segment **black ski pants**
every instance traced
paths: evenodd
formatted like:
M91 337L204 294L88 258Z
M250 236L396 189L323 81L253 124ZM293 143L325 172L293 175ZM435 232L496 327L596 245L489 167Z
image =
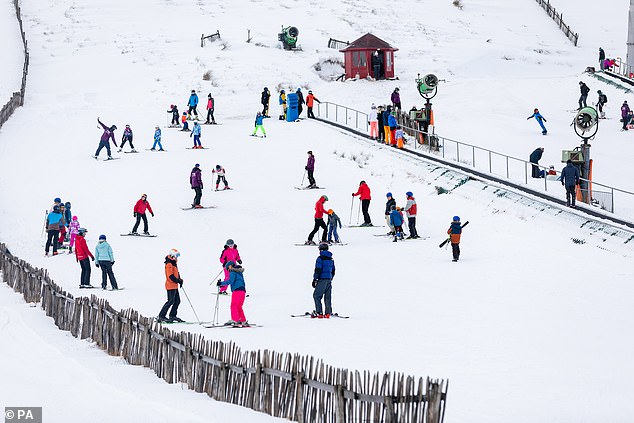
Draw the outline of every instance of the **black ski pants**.
M575 206L576 196L576 186L574 185L567 185L565 186L566 192L566 197L567 205L570 206Z
M217 189L221 181L222 183L223 181L225 188L228 187L228 184L226 179L224 175L218 175L217 178L216 185L216 189Z
M315 116L313 113L313 107L308 107L307 110L307 117L309 118L313 118L314 120Z
M266 103L262 103L263 107L262 115L264 116L268 116L269 106L268 100Z
M454 260L458 260L459 259L460 251L459 244L457 243L453 243L451 244L452 248L453 258Z
M587 107L587 100L588 94L581 94L581 95L578 101L579 107L580 110L583 107Z
M537 163L531 162L532 170L532 178L540 178L540 173L539 168Z
M195 116L198 116L197 110L197 106L191 106L190 104L188 111L188 115L190 115L191 117L192 111Z
M83 286L91 285L90 284L91 269L90 262L90 258L86 258L79 261L81 269L80 284Z
M332 314L331 298L332 284L332 279L319 279L317 285L314 290L313 296L315 305L315 311L319 314L323 314L322 304L321 301L324 297L325 314Z
M309 184L312 185L316 184L316 182L314 178L314 169L309 169L307 170L308 176Z
M100 151L104 148L106 148L108 156L109 158L111 155L111 151L109 141L100 141L98 148L96 151L95 156L99 156Z
M179 125L179 115L173 113L172 116L171 125Z
M301 114L303 110L303 107L301 103L299 103L298 106L298 119Z
M174 289L170 290L167 290L167 301L162 308L159 314L159 318L166 318L168 311L171 308L169 315L170 318L176 317L178 309L180 302L180 298L178 289Z
M411 238L412 237L416 237L418 236L416 228L416 217L408 217L408 225Z
M132 230L132 232L137 232L138 227L140 224L141 220L143 220L144 226L144 232L148 232L148 224L147 217L145 213L137 213L136 218L136 222Z
M325 242L327 238L327 227L325 222L323 218L315 218L314 221L315 221L313 230L312 230L309 235L307 240L312 241L314 236L318 231L320 228L323 229L323 233L321 241Z
M53 250L53 253L56 253L58 248L59 232L59 230L48 230L47 233L48 234L45 248L45 252L48 253L52 243Z
M195 190L195 195L194 199L193 206L200 205L200 203L202 196L202 188L200 187L196 187L192 188Z
M122 142L120 147L122 150L125 145L127 141L133 150L134 148L132 141L132 137L130 137L126 136L122 138Z
M369 209L370 201L372 200L361 200L361 207L364 219L364 223L369 224L371 223L371 219L368 211Z
M381 121L378 124L378 141L384 141L385 137L385 134L384 127Z
M211 123L215 124L214 111L213 109L208 109L206 121L206 123Z
M100 259L99 263L102 273L102 288L106 290L108 278L110 278L110 282L113 289L118 289L117 283L112 269L112 263L109 261L101 261Z

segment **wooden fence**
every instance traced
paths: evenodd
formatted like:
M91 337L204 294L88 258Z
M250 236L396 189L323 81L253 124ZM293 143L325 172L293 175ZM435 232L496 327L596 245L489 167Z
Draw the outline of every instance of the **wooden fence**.
M570 41L573 42L574 46L577 46L579 36L578 33L573 32L569 26L563 22L563 13L557 13L555 8L550 4L549 0L536 0L542 7L546 12L555 22Z
M332 38L329 38L328 45L329 48L334 49L343 49L350 45L350 42L346 41L337 40Z
M0 269L4 282L21 294L28 303L38 303L59 329L69 331L74 337L91 340L110 355L123 357L128 363L151 368L157 376L169 383L182 383L195 392L204 392L213 399L235 404L274 416L304 423L383 422L391 423L404 422L438 423L443 422L448 385L447 381L417 378L399 373L370 373L332 367L313 357L267 350L243 351L233 343L206 340L202 335L172 331L131 309L115 311L106 300L94 296L75 298L53 282L44 269L33 268L30 264L11 255L4 244L0 244Z
M20 91L14 93L7 103L0 110L0 129L18 107L23 105L24 101L26 84L26 79L28 72L29 58L28 45L25 34L23 30L23 25L20 8L17 0L13 0L17 18L19 25L23 44L24 54L24 59Z

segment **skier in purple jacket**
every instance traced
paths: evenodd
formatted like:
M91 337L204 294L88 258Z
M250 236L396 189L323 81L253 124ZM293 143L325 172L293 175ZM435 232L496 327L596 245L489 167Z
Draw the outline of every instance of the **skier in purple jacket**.
M94 156L95 159L97 159L100 152L105 146L108 156L108 160L112 159L111 155L111 151L109 141L111 139L115 146L118 147L115 140L114 131L118 128L114 125L109 127L102 123L98 117L98 123L100 124L104 131L101 137L99 145Z
M308 156L307 165L305 166L305 170L306 170L308 174L309 184L307 188L316 188L316 182L313 175L314 172L315 160L312 150L307 152Z
M202 208L200 202L202 197L202 193L203 185L200 167L200 164L197 163L191 172L190 176L190 180L191 188L196 192L195 196L194 201L191 208Z
M398 109L400 112L401 108L401 103L399 91L399 88L395 88L392 94L391 95L391 100L394 109Z

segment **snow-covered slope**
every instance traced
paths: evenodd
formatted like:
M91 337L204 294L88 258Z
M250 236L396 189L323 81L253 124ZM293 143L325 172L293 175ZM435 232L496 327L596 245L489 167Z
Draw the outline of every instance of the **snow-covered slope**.
M2 60L0 60L0 107L2 107L11 96L15 92L20 90L23 63L24 59L21 36L12 0L3 0L0 4L0 38L3 44L2 51Z
M118 307L133 307L146 315L156 315L164 300L163 256L171 248L179 248L185 288L202 320L211 320L215 298L209 283L219 269L218 256L227 237L237 241L246 269L247 317L265 327L246 331L205 332L207 336L234 340L245 348L270 348L316 355L335 365L370 370L390 369L452 380L446 419L457 422L620 421L634 413L631 403L632 342L624 335L632 324L632 244L615 237L589 232L574 215L523 203L479 182L470 181L441 196L434 187L454 188L464 177L311 121L292 124L267 119L268 139L249 138L262 88L312 88L319 98L364 109L371 103L384 103L395 86L401 87L404 108L420 102L413 81L417 73L434 72L446 80L434 102L439 133L522 157L541 144L547 147L543 163L558 163L561 149L578 143L568 126L576 101L580 71L594 63L596 46L581 32L582 46L574 48L535 2L466 1L462 11L445 1L408 2L400 7L383 1L297 2L74 1L66 0L23 5L32 56L27 102L3 128L0 137L0 239L35 266L47 266L55 280L76 295L79 269L72 256L43 259L40 233L43 213L56 195L71 203L82 225L88 228L91 247L101 233L107 234L116 254L115 272L125 292L99 292ZM399 243L371 235L385 233L386 228L340 230L346 247L332 247L337 266L333 297L335 311L353 316L348 320L290 319L288 315L313 309L310 283L317 249L292 245L304 241L312 227L314 202L323 194L345 223L357 221L357 203L350 198L363 178L373 190L371 212L375 225L383 222L385 193L391 191L403 206L406 191L413 190L419 205L419 232L429 239ZM399 48L395 64L400 81L335 83L322 80L311 66L338 53L325 47L329 36L350 41L369 30ZM155 124L165 126L168 104L184 105L191 89L215 95L219 125L203 127L204 150L186 150L192 141L182 132L163 128L164 153L148 153ZM615 118L604 123L595 143L595 178L628 188L622 169L632 145ZM132 124L140 154L120 154L121 160L105 162L91 160L101 132L95 127L98 115L108 124ZM156 239L120 238L133 227L132 206L145 192L157 216L149 221ZM438 249L453 214L471 222L463 237L461 262L451 264L449 251ZM206 187L202 202L218 208L195 212L180 210L192 201L187 178L194 163L201 163ZM282 24L299 26L302 52L284 52L276 47L276 34ZM323 191L298 191L309 148L317 155L316 179ZM211 167L218 163L226 166L233 191L212 193ZM535 123L524 120L536 105L546 115L551 135L542 138ZM610 1L612 24L604 36L615 37L627 17ZM199 36L219 29L223 39L200 49ZM619 93L605 87L613 111L619 103ZM222 318L228 319L229 299L220 297ZM179 314L190 321L195 317L185 301ZM251 29L252 42L246 44L247 28ZM210 70L211 82L201 79Z

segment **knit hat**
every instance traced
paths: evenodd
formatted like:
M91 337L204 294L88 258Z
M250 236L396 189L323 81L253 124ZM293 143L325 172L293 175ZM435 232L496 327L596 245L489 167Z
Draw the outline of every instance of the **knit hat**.
M106 240L106 235L102 234L99 236L99 240L101 241L102 240Z

